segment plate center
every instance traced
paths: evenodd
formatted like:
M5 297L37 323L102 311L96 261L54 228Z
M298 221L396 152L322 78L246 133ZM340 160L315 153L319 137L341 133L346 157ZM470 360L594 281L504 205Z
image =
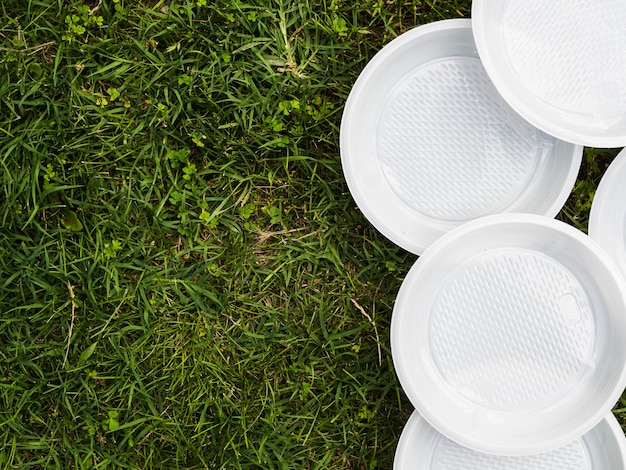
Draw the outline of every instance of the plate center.
M491 409L509 411L523 411L547 405L563 394L593 366L591 358L595 332L592 304L584 288L572 273L553 259L538 252L522 249L496 250L473 258L455 269L436 296L430 321L430 349L433 360L441 375L456 392L473 402Z
M414 210L426 217L447 221L465 221L500 210L510 204L519 196L535 170L539 161L551 147L552 139L525 122L502 99L489 79L479 59L470 57L451 57L426 63L404 78L392 91L383 109L377 131L378 158L387 182L400 199Z

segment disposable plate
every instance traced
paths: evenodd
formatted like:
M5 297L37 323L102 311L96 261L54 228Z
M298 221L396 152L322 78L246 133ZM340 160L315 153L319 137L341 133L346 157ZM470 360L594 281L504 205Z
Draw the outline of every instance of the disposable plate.
M556 139L534 128L515 113L499 95L487 76L475 49L470 20L459 19L436 22L416 28L391 41L366 66L357 80L347 100L341 124L340 143L342 164L349 188L360 209L375 227L392 241L409 251L419 254L437 238L462 223L486 215L505 212L527 212L553 217L560 209L571 191L581 162L583 148Z
M599 423L619 398L626 384L626 296L619 269L599 246L585 234L567 224L545 217L522 214L507 214L486 217L463 225L438 240L416 262L401 285L392 316L391 327L391 348L397 375L407 395L420 414L436 429L450 439L473 450L500 455L523 455L549 451L580 437Z
M461 446L444 437L428 424L418 413L414 412L408 421L399 440L394 461L394 470L621 470L626 468L626 447L624 434L618 422L612 414L606 415L599 424L582 437L571 441L555 450L539 454L515 457L503 457L477 452Z
M601 180L595 195L591 209L588 233L618 264L622 272L626 276L626 156L626 150L622 150L615 159L605 173Z
M516 111L539 129L564 140L595 147L620 147L626 145L626 12L625 0L474 0L472 4L472 17L474 34L479 54L490 77L501 94Z

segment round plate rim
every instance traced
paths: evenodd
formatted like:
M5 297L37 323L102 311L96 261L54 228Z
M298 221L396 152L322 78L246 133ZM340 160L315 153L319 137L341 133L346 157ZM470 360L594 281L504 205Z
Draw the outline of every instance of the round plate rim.
M390 220L388 214L382 214L372 207L371 201L380 196L364 189L361 175L363 170L350 149L351 143L356 137L351 125L355 115L355 104L367 93L369 77L380 67L384 66L387 57L392 55L400 48L424 36L432 34L446 34L460 30L467 31L471 39L472 20L465 18L458 18L438 21L416 27L402 34L387 44L374 56L359 75L346 101L341 121L339 138L341 163L344 176L352 197L361 211L372 225L387 238L400 247L419 256L438 238L462 223L443 223L435 225L406 208L407 213L415 214L414 219L409 222ZM561 209L569 196L577 178L583 155L583 146L563 141L564 145L569 145L571 149L571 159L569 167L564 173L562 188L541 216L555 217ZM377 168L378 178L385 179L381 169ZM404 205L404 203L398 198L390 203Z
M595 194L593 200L589 215L588 232L590 237L596 241L607 253L614 255L617 248L614 244L607 241L613 234L617 234L620 240L626 241L626 236L623 225L616 224L616 219L610 215L610 208L621 202L614 194L622 189L626 178L626 148L619 152L606 170L599 183ZM618 260L618 264L622 267L622 272L626 277L626 271L623 269L626 264L626 260ZM626 247L623 243L619 248L626 249Z
M397 444L394 459L393 470L405 470L409 468L421 470L431 470L431 467L421 461L419 462L407 461L407 449L411 448L410 438L413 433L430 434L436 437L442 435L435 429L421 416L417 410L414 410L405 424ZM598 425L604 423L615 438L623 461L626 460L626 439L623 431L618 421L612 412L608 412L600 421ZM582 439L586 438L583 434ZM593 429L589 432L595 431Z
M488 38L485 33L486 14L490 11L489 3L495 0L472 0L471 13L474 39L479 55L490 78L498 91L514 110L535 127L562 140L584 146L604 148L614 148L626 146L626 133L609 137L593 126L587 126L597 132L582 132L578 129L574 130L565 119L571 113L559 113L558 117L550 118L552 108L546 105L537 110L528 105L532 100L527 100L528 96L536 98L530 91L527 96L519 96L513 89L509 80L505 79L502 72L505 61L494 59L490 53L493 42L502 40L498 38Z
M622 277L619 269L601 247L581 231L563 222L537 215L514 213L488 216L465 224L448 233L435 242L415 263L406 275L398 293L392 314L390 329L390 341L394 368L399 381L408 398L421 415L431 426L451 440L471 449L490 454L515 456L539 453L554 449L580 436L595 426L619 398L626 386L626 366L621 371L617 382L620 386L611 391L604 402L591 414L588 419L577 426L571 426L566 434L550 436L542 435L540 441L529 434L529 439L524 442L518 442L516 447L504 447L500 444L480 438L480 435L468 436L456 430L456 424L437 416L422 403L419 392L410 387L412 382L408 360L400 352L404 348L401 343L404 329L402 316L407 315L399 312L399 306L406 301L412 286L417 285L422 277L429 274L428 267L451 246L462 244L463 238L478 230L491 229L502 224L515 224L520 223L547 228L567 237L572 237L578 242L585 244L616 282ZM620 289L620 303L626 306L626 289Z

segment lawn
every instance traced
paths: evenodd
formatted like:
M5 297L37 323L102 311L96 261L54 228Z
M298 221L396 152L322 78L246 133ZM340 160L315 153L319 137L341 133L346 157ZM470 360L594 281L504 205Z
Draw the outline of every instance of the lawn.
M414 26L439 19L469 16L470 0L257 1L163 0L3 0L0 6L0 462L2 468L391 469L397 439L412 409L394 375L389 346L389 325L394 299L403 277L416 259L378 234L357 209L343 180L337 138L343 105L360 70L383 45ZM578 184L559 218L585 230L591 201L599 178L617 151L587 149Z

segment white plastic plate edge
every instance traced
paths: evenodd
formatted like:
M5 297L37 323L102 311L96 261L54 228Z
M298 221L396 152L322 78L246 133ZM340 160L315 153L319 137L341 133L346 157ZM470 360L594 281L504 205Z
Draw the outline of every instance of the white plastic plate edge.
M394 459L393 470L432 470L428 458L441 435L424 420L415 410L409 418L402 432L397 445ZM602 442L603 446L599 449L587 449L591 451L596 450L602 452L615 451L612 455L607 456L608 460L620 460L622 467L602 470L621 470L626 463L626 438L619 423L613 414L609 412L597 426L603 425L604 428L614 440L609 447L606 442ZM589 433L595 433L595 428Z
M384 68L388 57L393 55L400 49L423 36L434 34L443 34L455 30L471 30L472 24L470 19L449 19L418 26L395 38L381 49L367 64L357 78L346 101L340 127L340 151L343 172L351 194L359 208L374 227L395 244L412 253L419 255L428 247L433 240L441 236L439 227L423 227L429 233L422 237L415 236L422 229L411 220L415 215L395 194L390 187L382 198L392 199L395 203L391 212L381 213L372 206L371 198L381 198L380 194L372 195L370 182L374 179L381 180L386 179L378 162L368 163L357 162L350 149L353 136L351 125L356 112L356 103L367 98L368 84L370 78L379 68ZM402 228L398 231L392 227L389 220L391 216Z
M626 279L626 149L623 149L612 162L601 179L594 197L590 213L588 230L589 236L597 242L610 256L614 258Z
M435 415L422 405L419 391L410 386L413 381L411 375L410 359L400 355L402 338L405 332L405 328L396 309L408 301L410 287L422 276L426 275L434 262L453 245L462 244L465 236L478 229L497 226L501 224L528 224L551 229L584 244L589 250L602 264L611 277L611 282L618 283L621 278L619 269L601 247L581 231L560 221L541 216L526 214L499 214L482 218L465 224L448 233L435 242L416 262L405 277L396 300L391 320L390 335L392 358L397 376L407 396L417 410L430 425L450 439L466 447L485 453L513 456L535 454L555 449L579 437L594 427L620 398L626 385L626 366L619 373L618 385L605 398L603 402L584 422L578 421L576 425L572 424L564 434L551 436L543 434L540 438L532 439L528 442L518 442L516 447L504 447L499 443L480 439L480 435L468 436L457 430L451 420ZM626 306L626 289L620 289L620 303Z
M621 133L614 135L605 129L591 125L583 125L569 113L561 111L547 104L528 90L518 79L517 75L511 66L502 38L495 34L488 31L500 30L498 22L493 19L495 8L504 8L508 0L473 0L471 13L474 38L477 49L484 66L495 87L512 108L534 126L549 134L565 141L585 146L605 148L613 148L626 146L626 133ZM576 34L584 34L583 31Z
M388 56L393 56L397 51L424 36L433 35L445 35L455 31L466 31L472 42L472 20L458 18L438 21L419 26L397 37L381 49L364 68L355 82L347 99L342 116L340 130L340 149L342 168L349 190L358 207L372 225L388 239L402 248L417 255L421 255L434 241L458 225L454 224L439 226L415 215L414 211L401 201L389 186L383 194L372 194L372 181L387 181L377 160L373 162L358 160L350 149L350 141L355 138L350 123L355 119L356 103L366 98L369 78L380 69L385 67ZM571 143L571 162L563 181L562 188L542 215L553 218L558 214L570 194L576 180L582 159L583 147ZM375 200L390 200L385 211L376 209ZM563 140L562 145L570 145Z

